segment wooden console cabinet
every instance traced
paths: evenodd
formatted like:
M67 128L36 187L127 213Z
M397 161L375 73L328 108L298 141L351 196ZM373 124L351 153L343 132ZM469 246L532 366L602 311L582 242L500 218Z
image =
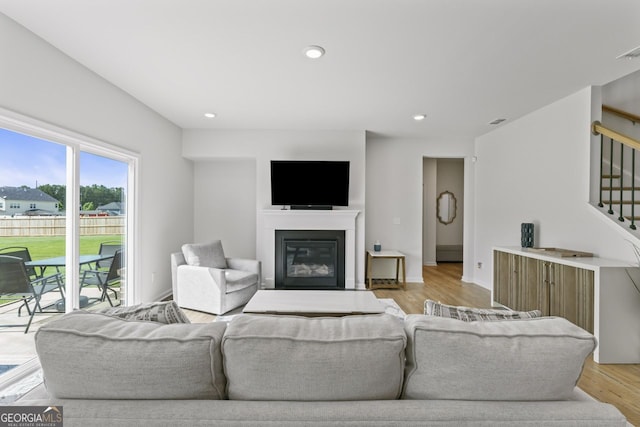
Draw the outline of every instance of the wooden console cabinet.
M540 310L543 315L563 317L595 335L599 344L594 354L594 360L599 363L640 363L640 335L637 330L640 323L640 295L635 290L627 272L638 273L633 266L623 262L592 257L564 258L546 255L522 248L500 247L493 250L493 279L492 302L519 311Z
M594 332L594 305L593 301L594 291L594 272L590 270L501 251L494 251L494 267L496 271L494 285L494 301L517 311L540 310L544 316L558 316L566 318L575 324L592 333Z

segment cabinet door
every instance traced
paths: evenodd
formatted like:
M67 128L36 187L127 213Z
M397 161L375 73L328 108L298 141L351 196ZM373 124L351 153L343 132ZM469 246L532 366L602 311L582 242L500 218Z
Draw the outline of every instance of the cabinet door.
M499 251L494 251L494 301L510 308L517 301L517 278L516 261L515 259L520 257L513 254Z
M514 310L521 311L540 310L544 316L548 315L549 310L548 297L548 285L549 279L550 263L532 258L526 257L520 257L519 276L519 300L517 307L513 307Z
M508 299L510 275L509 262L509 254L504 252L494 251L493 254L493 298L495 302L503 305L507 305Z
M552 271L551 276L549 302L549 307L550 315L563 317L593 334L594 280L594 274L592 271L553 263L551 267Z

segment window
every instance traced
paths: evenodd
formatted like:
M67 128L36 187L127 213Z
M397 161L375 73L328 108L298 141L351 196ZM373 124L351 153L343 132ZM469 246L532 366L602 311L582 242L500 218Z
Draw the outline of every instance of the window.
M96 298L88 293L99 290L99 286L81 286L83 270L90 266L84 264L87 254L100 254L100 243L117 241L121 248L122 283L135 283L136 255L134 251L135 217L134 205L128 202L135 198L133 185L139 159L137 155L125 149L32 119L0 108L0 158L21 157L4 162L17 170L3 170L3 176L15 178L15 182L7 180L1 184L8 187L24 187L26 191L36 188L52 197L47 201L21 204L51 212L49 218L36 217L24 218L32 222L40 220L47 221L49 231L59 242L54 246L55 253L32 254L33 259L63 257L65 261L62 267L66 299L63 311L69 312L85 304L87 295L90 301L102 300L100 304L107 304L103 298ZM132 285L126 289L122 286L117 291L117 299L109 292L113 305L136 302L135 289ZM26 236L27 230L24 234L18 234L18 242L10 242L12 246L38 246L35 238ZM21 209L20 202L11 203L12 209ZM7 238L2 236L3 246L10 246ZM88 210L90 215L80 216L81 210Z
M10 209L20 209L20 204L18 203L10 203Z

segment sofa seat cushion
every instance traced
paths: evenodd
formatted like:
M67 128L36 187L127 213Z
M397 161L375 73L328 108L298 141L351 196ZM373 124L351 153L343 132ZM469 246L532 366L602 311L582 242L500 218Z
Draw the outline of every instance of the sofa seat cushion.
M223 338L222 345L229 400L277 400L310 401L371 400L398 399L402 389L406 339L401 320L391 315L379 315L312 318L285 316L239 315L231 321Z
M230 269L226 269L224 272L227 286L227 293L238 291L246 288L249 286L257 284L258 280L258 274L244 271Z
M115 401L66 399L61 400L42 399L29 401L23 404L46 406L54 404L64 407L64 426L95 427L129 427L133 426L174 427L216 426L231 427L345 427L493 427L497 426L508 427L562 427L629 427L624 416L612 405L594 401L507 402L424 400L346 401L338 402L244 401L216 400L212 401L194 400Z
M95 313L77 311L65 315L42 326L35 334L36 349L41 363L47 390L53 397L85 399L225 399L225 382L220 345L226 325L223 321L204 324L163 324L155 322L128 320Z
M222 269L227 268L227 263L222 245L220 240L216 240L208 243L183 244L182 251L187 264L194 266L199 266L213 268L218 268Z
M494 321L503 320L524 319L528 318L541 317L542 314L540 310L535 310L523 312L504 309L485 309L448 305L440 303L427 299L424 305L424 314L427 315L453 318L464 321Z
M407 399L440 399L529 401L569 399L581 374L585 358L595 349L596 343L595 337L563 318L546 317L498 322L465 322L455 319L431 316L409 315L405 320L405 330L408 338L406 374L403 397Z

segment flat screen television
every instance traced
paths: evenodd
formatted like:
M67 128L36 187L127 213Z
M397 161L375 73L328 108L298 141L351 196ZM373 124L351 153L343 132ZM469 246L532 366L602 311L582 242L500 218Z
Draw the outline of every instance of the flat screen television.
M333 206L349 206L349 161L297 161L271 160L271 195L272 205L289 205L293 209L329 209Z

